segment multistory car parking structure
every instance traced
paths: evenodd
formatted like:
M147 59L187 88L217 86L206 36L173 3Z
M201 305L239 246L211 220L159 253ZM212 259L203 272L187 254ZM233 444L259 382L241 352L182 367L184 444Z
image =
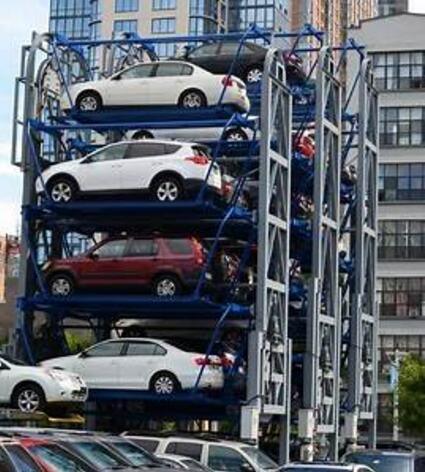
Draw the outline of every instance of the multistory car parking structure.
M208 335L205 357L210 356L223 329L229 324L243 331L238 355L246 364L246 392L240 394L231 388L217 396L198 391L197 385L170 397L159 397L147 391L91 390L91 400L100 404L112 400L144 402L151 418L221 419L230 414L240 417L240 436L256 440L259 421L279 424L281 458L287 458L291 418L297 425L307 459L312 457L314 446L323 435L327 438L330 457L337 457L340 417L344 419L346 439L356 442L359 421L369 421L372 443L374 438L376 369L376 310L375 295L377 134L378 102L365 49L352 41L334 50L325 45L324 36L307 25L300 33L271 35L253 26L244 34L213 35L144 39L131 34L115 40L73 41L49 35L36 36L30 48L25 47L16 92L13 163L24 169L22 268L16 346L16 351L31 362L68 352L63 330L82 327L75 320L89 323L99 340L109 337L115 322L120 319L188 320L202 324ZM87 138L94 133L103 137L100 144L117 141L139 129L221 128L225 131L236 126L251 130L252 138L242 142L217 141L209 144L212 149L211 167L218 163L235 174L229 198L212 196L204 183L195 198L166 203L135 199L100 199L56 204L46 195L37 200L33 183L47 165L88 153L98 145ZM158 42L180 42L186 44L225 40L262 41L268 45L261 82L248 87L252 111L244 115L219 101L217 105L193 109L171 106L136 108L121 107L83 113L74 107L65 115L59 108L60 94L68 95L69 84L108 76L140 60L156 60L152 45ZM169 298L135 294L76 294L69 297L50 296L40 269L46 258L67 256L67 234L77 232L92 237L96 233L195 236L209 240L208 260L192 293ZM210 292L205 278L215 256L229 244L237 248L238 262L234 277L221 286L218 295ZM285 59L293 54L317 57L303 81L292 82L285 72ZM348 53L359 56L359 73L342 98L338 75ZM81 47L97 48L102 59L100 69L93 71L85 61ZM248 264L254 270L255 295L242 296ZM35 328L43 318L48 322L49 342L37 342ZM292 51L284 53L273 46L280 36L294 41ZM311 48L298 47L300 37L311 37ZM22 131L22 159L17 159L18 132ZM356 86L359 90L360 103L349 106ZM314 148L304 140L307 132L314 132ZM244 193L249 193L250 204L244 203ZM20 109L22 85L24 108ZM56 352L42 350L52 346Z

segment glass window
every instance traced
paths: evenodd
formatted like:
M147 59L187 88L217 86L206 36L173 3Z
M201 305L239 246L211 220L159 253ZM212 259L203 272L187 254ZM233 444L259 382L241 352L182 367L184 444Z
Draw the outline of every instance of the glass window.
M142 466L153 467L160 465L160 462L158 461L150 454L142 449L142 448L128 441L118 440L120 441L112 441L111 443L115 449L119 451L123 455L130 461L132 465L138 467Z
M102 470L107 469L118 469L127 466L126 462L108 448L96 442L73 442L72 447L84 458Z
M160 156L166 154L165 144L160 143L150 142L136 141L138 142L131 143L129 147L128 151L125 158L140 158L145 157Z
M8 454L17 471L22 472L40 472L41 469L25 450L23 447L16 445L5 445L4 447Z
M176 8L176 0L153 0L152 3L152 9L155 10L172 10Z
M137 33L138 29L138 24L137 20L133 19L135 20L115 20L114 23L114 32L115 36L120 34L121 33Z
M139 9L139 0L115 0L115 12L119 13L122 12L129 12L138 11Z
M241 472L243 467L247 464L246 460L239 452L234 449L228 447L222 446L217 446L209 445L208 462L208 466L216 471L222 471Z
M157 356L166 354L166 350L157 344L148 342L131 342L127 344L127 349L126 356Z
M425 259L425 220L399 220L397 221L380 221L378 226L379 230L378 258L382 259ZM411 189L422 189L422 178L413 177L411 180Z
M381 164L379 176L379 199L382 201L412 201L423 200L425 197L425 164Z
M172 453L189 457L199 461L201 457L202 449L202 444L190 442L170 442L167 446L165 452L168 453Z
M128 69L122 72L119 76L120 78L125 80L130 79L134 79L151 77L153 74L154 68L154 64L145 64L141 65L138 65L134 67Z
M158 247L154 240L144 239L135 239L130 242L130 247L126 253L126 257L145 257L154 255L158 253Z
M251 460L259 469L264 470L273 469L273 470L278 468L278 465L265 454L256 447L244 447L240 449L251 459Z
M91 472L91 468L83 463L78 457L68 452L68 451L57 445L51 444L47 445L37 445L30 448L31 453L39 458L55 471L66 472Z
M0 472L15 472L12 467L6 454L4 450L0 447Z
M159 34L175 33L175 30L176 24L175 18L158 18L152 20L151 31L152 33Z
M85 164L100 162L115 160L119 160L123 158L125 153L127 149L127 145L120 144L118 145L109 146L98 151L92 154L82 161Z
M111 342L106 342L95 346L84 352L90 357L111 357L120 356L124 343L120 341L113 341Z
M114 258L118 258L123 257L124 252L127 244L127 240L122 239L120 240L113 240L106 243L99 247L93 251L93 255L97 256L102 259Z
M220 46L220 43L211 43L213 44L208 44L195 49L190 53L190 56L194 58L201 57L208 57L215 56L218 54L218 50Z
M142 447L146 450L152 453L155 453L157 448L159 444L159 440L152 439L138 438L130 438L131 440Z
M423 107L389 107L381 109L380 124L380 141L382 146L411 146L409 145L421 146L425 145L425 132L422 125L425 114Z
M186 239L170 239L166 241L166 243L172 253L176 254L185 255L191 255L193 252L193 248L190 240Z
M168 77L186 75L191 75L193 72L193 68L185 64L173 63L160 63L157 67L155 75L157 77Z

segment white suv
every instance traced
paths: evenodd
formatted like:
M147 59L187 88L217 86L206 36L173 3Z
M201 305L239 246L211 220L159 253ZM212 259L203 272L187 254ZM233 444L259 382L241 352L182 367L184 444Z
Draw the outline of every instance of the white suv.
M26 413L32 413L38 410L43 410L46 405L50 403L81 403L87 401L88 391L86 384L78 375L61 370L48 369L41 367L28 366L21 362L0 353L0 404L10 404L14 407Z
M176 454L193 458L214 471L225 472L260 472L276 470L278 466L275 462L257 448L249 444L241 442L216 439L208 440L194 437L176 436L163 437L134 435L129 433L123 433L126 437L153 453L160 454Z
M38 194L43 193L43 181L53 203L68 203L84 194L123 194L136 192L148 194L155 200L162 202L172 202L196 194L206 180L209 189L221 194L222 178L219 166L211 161L207 147L192 143L155 140L144 140L142 141L123 141L105 146L83 158L52 165L36 180L36 190Z

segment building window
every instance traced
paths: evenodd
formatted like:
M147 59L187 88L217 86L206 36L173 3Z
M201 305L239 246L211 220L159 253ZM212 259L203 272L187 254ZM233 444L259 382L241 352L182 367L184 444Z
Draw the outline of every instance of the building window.
M387 220L379 222L379 238L378 255L380 259L425 259L425 220L403 220L393 221Z
M384 146L421 146L425 145L425 132L423 122L425 115L424 107L387 107L381 109L380 134L380 143Z
M416 201L425 199L425 164L419 163L412 163L410 164L381 164L379 172L379 201Z
M412 89L425 88L425 77L424 73L425 61L425 51L406 51L404 52L396 52L376 53L372 54L374 70L375 74L377 87L382 90L389 90Z
M174 10L176 7L176 0L153 0L152 3L152 9L155 10Z
M176 44L174 43L158 43L160 44L155 44L154 47L156 53L158 57L162 59L174 57L176 54Z
M244 31L253 23L260 27L268 29L272 29L275 24L275 9L274 2L263 0L251 0L248 2L243 2L244 6L237 5L238 2L230 2L229 13L229 27L230 31Z
M175 33L175 18L159 18L157 19L153 19L152 22L152 33L157 34Z
M119 13L124 12L131 12L138 11L139 9L139 0L115 0L115 12Z
M417 318L425 316L425 278L415 278L407 277L405 278L382 278L377 281L377 289L378 300L380 307L380 317Z
M114 21L114 33L117 34L124 32L127 33L137 33L138 29L138 24L137 20L118 20Z

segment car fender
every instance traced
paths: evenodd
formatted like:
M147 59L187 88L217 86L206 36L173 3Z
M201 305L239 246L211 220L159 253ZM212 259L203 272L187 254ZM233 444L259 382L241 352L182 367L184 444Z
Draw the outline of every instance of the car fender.
M161 162L155 169L155 173L153 173L148 182L147 187L149 188L157 177L161 174L167 174L165 173L175 174L179 178L183 180L190 177L188 172L182 166L170 165L166 162Z
M50 378L46 372L44 372L42 368L34 367L33 368L29 367L17 368L16 367L12 370L16 371L12 375L10 386L10 401L12 398L13 393L18 386L22 384L28 383L32 383L38 385L43 391L47 401L53 400L56 396L56 384L54 380Z

